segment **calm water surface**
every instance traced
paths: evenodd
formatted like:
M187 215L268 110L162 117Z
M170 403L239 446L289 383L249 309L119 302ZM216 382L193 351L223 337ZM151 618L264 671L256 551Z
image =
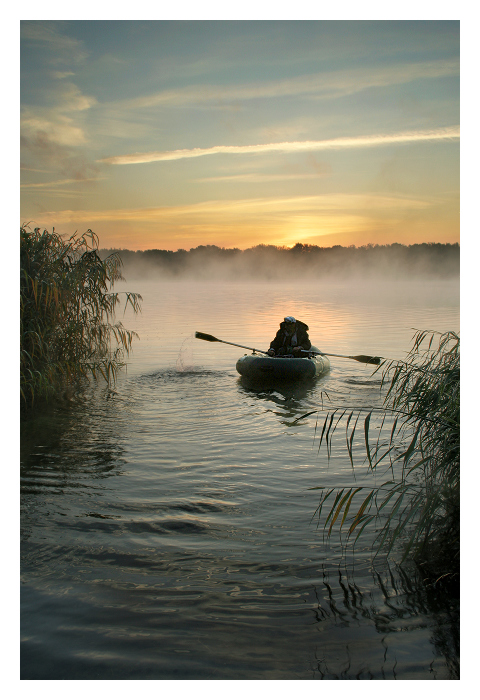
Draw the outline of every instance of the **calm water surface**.
M322 405L373 406L381 403L380 382L368 365L332 358L331 373L303 387L251 388L242 383L234 366L243 349L193 339L196 330L239 344L266 349L284 315L291 314L309 324L312 342L326 352L404 358L415 329L459 330L458 285L444 282L362 285L195 283L130 280L123 288L143 294L143 313L135 318L127 313L124 324L140 333L126 371L112 392L101 386L86 393L68 409L53 409L22 425L22 679L447 679L456 677L455 633L458 622L455 603L434 598L413 570L372 558L371 543L374 533L367 533L353 556L344 550L337 535L327 544L313 517L319 496L311 487L351 484L352 474L342 435L337 436L330 462L314 442L316 416L295 420Z

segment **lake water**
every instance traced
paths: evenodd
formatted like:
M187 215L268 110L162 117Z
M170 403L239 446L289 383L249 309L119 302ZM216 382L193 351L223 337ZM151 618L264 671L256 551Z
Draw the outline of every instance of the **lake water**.
M113 392L101 386L85 392L68 408L54 408L22 425L21 550L22 586L22 679L456 679L458 616L457 602L435 598L412 568L371 556L373 533L366 532L354 551L344 549L337 533L326 543L314 516L320 494L312 486L342 486L353 481L343 433L336 435L330 461L315 439L316 416L295 420L322 406L379 406L382 400L380 382L372 366L331 357L331 372L308 386L253 388L241 382L234 363L246 350L193 338L196 330L245 346L267 349L284 315L293 315L308 324L311 341L325 352L350 355L369 354L402 359L410 347L414 329L459 330L459 291L456 282L315 284L310 282L264 284L130 280L122 288L143 294L143 313L135 318L128 311L123 323L141 335Z

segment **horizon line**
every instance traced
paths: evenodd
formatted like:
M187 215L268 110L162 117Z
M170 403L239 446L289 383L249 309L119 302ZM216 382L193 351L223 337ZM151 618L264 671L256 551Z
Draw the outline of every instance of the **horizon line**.
M242 249L236 247L228 248L212 244L202 244L188 250L181 248L175 250L154 248L140 249L133 250L128 248L112 247L108 248L104 247L99 248L100 251L109 251L120 252L125 251L134 253L153 252L167 252L171 253L182 252L191 252L203 248L214 248L218 250L227 251L245 252L259 247L266 248L275 248L282 251L290 251L297 247L308 248L328 249L333 248L341 248L345 249L352 248L357 249L366 248L387 247L398 246L408 248L415 246L438 246L455 246L460 247L460 242L446 243L431 241L424 241L420 243L411 243L411 244L395 242L391 243L370 243L357 246L353 244L346 245L336 244L329 246L321 246L313 244L297 242L290 247L288 246L262 243Z

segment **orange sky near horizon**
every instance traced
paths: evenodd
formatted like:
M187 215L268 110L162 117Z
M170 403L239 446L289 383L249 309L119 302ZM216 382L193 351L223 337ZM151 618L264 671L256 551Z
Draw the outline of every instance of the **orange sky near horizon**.
M409 217L398 207L390 206L381 212L381 201L378 210L358 210L334 212L288 211L280 203L278 210L259 217L257 211L263 207L250 204L246 210L233 213L236 203L232 204L232 211L209 211L183 212L164 210L159 212L118 210L114 212L57 212L43 217L41 226L50 229L54 226L58 233L70 235L75 231L82 232L89 228L99 235L101 248L124 248L134 250L145 250L157 248L172 250L195 248L199 245L215 245L220 247L245 249L261 244L291 247L300 242L321 247L401 243L408 245L425 242L448 243L459 243L458 215L453 205L436 207L434 212L418 205L413 207Z

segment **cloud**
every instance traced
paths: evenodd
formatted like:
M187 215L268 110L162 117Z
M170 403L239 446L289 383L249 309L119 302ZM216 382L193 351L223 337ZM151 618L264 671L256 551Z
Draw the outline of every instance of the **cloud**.
M84 95L76 85L72 83L64 83L62 86L62 90L57 93L56 100L58 104L58 108L65 112L71 112L84 111L89 109L97 103L96 97Z
M36 107L27 106L23 108L21 120L21 138L22 160L28 169L38 169L39 164L67 177L82 179L98 171L98 165L93 162L88 163L84 150L88 140L85 128L86 114L96 102L95 98L83 94L74 83L62 83L48 92L48 106Z
M89 210L69 210L45 212L46 216L63 223L74 222L124 221L149 222L180 218L182 222L185 217L191 216L200 217L204 215L208 217L225 215L230 219L232 215L255 216L260 214L276 216L287 213L297 213L303 216L326 213L330 215L349 211L355 213L374 210L378 212L410 209L423 210L436 203L432 200L418 199L406 197L384 195L376 193L358 194L332 193L332 194L290 197L279 197L230 200L214 200L178 206L129 209L119 209L95 211Z
M88 158L82 148L87 141L83 129L75 125L72 119L63 115L57 115L56 120L30 115L23 120L21 137L22 171L42 172L54 172L60 176L77 181L91 178L97 174L99 170L98 164Z
M24 144L31 144L44 145L48 143L64 147L77 146L84 144L87 140L83 129L78 122L82 114L91 108L97 102L94 97L83 94L74 83L63 83L49 92L49 107L25 107L22 112L21 125L21 131Z
M326 174L325 171L321 173L292 173L288 174L258 173L248 173L244 174L220 176L197 178L193 181L198 182L234 181L232 182L260 182L283 181L303 179L317 179L322 175Z
M21 32L21 39L22 43L31 43L40 47L42 51L41 55L43 60L53 63L60 63L65 64L65 62L78 63L87 58L88 54L85 50L83 42L68 36L58 31L59 22L54 22L25 20L20 22Z
M97 161L113 165L134 164L186 159L218 154L254 154L270 152L291 153L309 151L318 151L339 149L360 148L406 143L419 141L448 140L459 138L460 134L458 125L428 130L420 130L404 132L393 134L379 134L366 136L342 137L318 141L301 141L237 146L215 146L208 148L183 149L172 151L138 153L104 158Z
M62 146L77 146L86 142L86 138L83 129L78 126L76 126L73 119L61 114L45 113L44 116L27 111L21 121L22 139L22 144L33 146L39 150L46 149L52 144Z
M68 184L77 183L75 184L86 182L97 181L104 178L82 177L84 178L70 178L66 179L47 182L23 184L22 183L20 187L23 189L40 188L49 188L56 187Z
M53 71L51 75L53 77L52 78L60 80L64 78L69 77L74 75L74 72L70 71Z
M243 100L273 98L301 95L306 95L319 99L333 99L360 92L369 88L382 87L407 83L421 79L433 79L459 74L459 60L441 60L400 64L384 67L367 67L299 76L287 79L232 85L212 85L204 84L163 91L158 93L119 102L116 106L133 109L147 108L159 105L177 107Z

